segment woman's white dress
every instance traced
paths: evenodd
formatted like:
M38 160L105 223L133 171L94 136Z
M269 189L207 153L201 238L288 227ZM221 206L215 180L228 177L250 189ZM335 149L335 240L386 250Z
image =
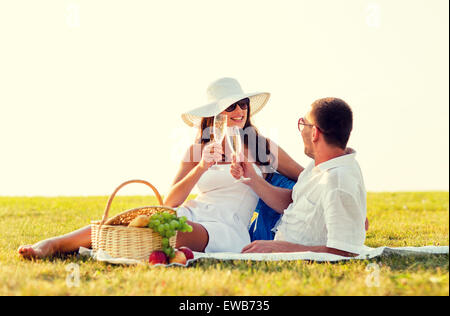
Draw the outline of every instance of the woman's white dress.
M235 183L235 180L230 173L231 164L215 165L204 173L197 183L197 187L200 193L195 200L190 200L177 209L177 213L179 217L186 216L188 220L201 224L207 231L209 235L209 240L204 252L241 252L242 248L250 243L250 239L248 229L254 211L258 202L259 198L250 187L242 183ZM254 165L256 171L261 177L262 173L258 167Z

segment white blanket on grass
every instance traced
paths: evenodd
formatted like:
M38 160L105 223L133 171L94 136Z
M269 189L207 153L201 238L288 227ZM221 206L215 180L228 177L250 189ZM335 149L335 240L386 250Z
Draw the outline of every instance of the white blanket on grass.
M290 261L301 260L319 262L332 262L354 260L363 260L372 259L379 256L402 255L419 255L442 254L449 254L449 246L427 246L423 247L400 247L396 248L386 247L372 248L366 247L365 251L357 257L350 258L326 253L303 252L289 253L251 253L247 254L235 253L204 253L194 252L194 259L188 261L190 263L201 259L234 260L269 261ZM123 258L113 258L103 251L95 252L92 250L81 247L79 251L80 255L87 256L99 261L115 264L127 264L125 265L141 264L145 262ZM174 263L167 266L182 266L182 265Z

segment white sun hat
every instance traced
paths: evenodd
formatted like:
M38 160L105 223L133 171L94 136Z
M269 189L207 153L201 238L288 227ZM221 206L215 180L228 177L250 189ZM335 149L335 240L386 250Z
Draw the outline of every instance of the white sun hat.
M207 90L207 96L209 104L196 108L188 112L182 114L182 118L185 123L190 126L200 127L201 119L205 117L214 117L222 112L231 105L245 98L250 98L250 116L254 115L262 109L268 101L270 94L266 92L244 93L238 81L232 78L221 78L210 84Z

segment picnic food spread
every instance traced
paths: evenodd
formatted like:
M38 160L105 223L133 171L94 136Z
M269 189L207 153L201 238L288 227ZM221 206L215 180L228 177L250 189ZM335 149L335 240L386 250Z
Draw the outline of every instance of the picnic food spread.
M185 264L193 252L188 249L175 249L178 232L192 232L192 228L187 222L187 218L183 216L179 218L175 209L166 206L162 206L163 202L159 193L153 185L144 180L130 180L123 183L117 187L109 198L101 221L91 221L91 232L92 248L95 252L99 250L103 251L113 258L121 258L152 262L177 263ZM160 206L145 206L125 211L109 219L109 213L112 202L117 192L122 188L130 183L139 183L147 185L153 190ZM162 252L163 256L159 253Z
M177 231L184 232L192 232L192 227L187 222L186 216L179 218L174 214L167 212L160 212L162 213L157 213L150 216L146 215L141 215L137 217L129 223L128 227L148 228L159 234L162 238L161 242L162 246L162 250L156 250L151 253L149 259L150 264L156 264L179 263L184 265L188 260L193 258L193 253L188 247L182 247L176 251L170 244L169 239L176 235Z

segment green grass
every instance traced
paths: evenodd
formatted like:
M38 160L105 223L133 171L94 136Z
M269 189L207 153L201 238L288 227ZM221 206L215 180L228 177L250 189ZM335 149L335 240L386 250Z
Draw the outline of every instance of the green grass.
M382 257L367 261L356 261L336 263L283 262L217 261L198 261L188 268L157 268L145 266L117 266L100 263L73 255L34 262L20 260L15 251L19 245L33 243L46 238L66 233L86 225L102 216L107 197L63 197L53 198L31 197L0 197L0 224L2 236L0 240L0 295L250 295L449 295L449 255L419 256L400 256ZM365 243L370 247L389 246L449 245L449 192L427 192L423 193L368 193L368 214L371 226ZM116 197L111 215L133 207L155 204L155 199L147 197ZM80 286L68 287L65 278L71 273L66 270L71 263L78 263L80 270ZM368 265L376 263L379 268L379 286L368 286L366 281L373 270L368 270Z

